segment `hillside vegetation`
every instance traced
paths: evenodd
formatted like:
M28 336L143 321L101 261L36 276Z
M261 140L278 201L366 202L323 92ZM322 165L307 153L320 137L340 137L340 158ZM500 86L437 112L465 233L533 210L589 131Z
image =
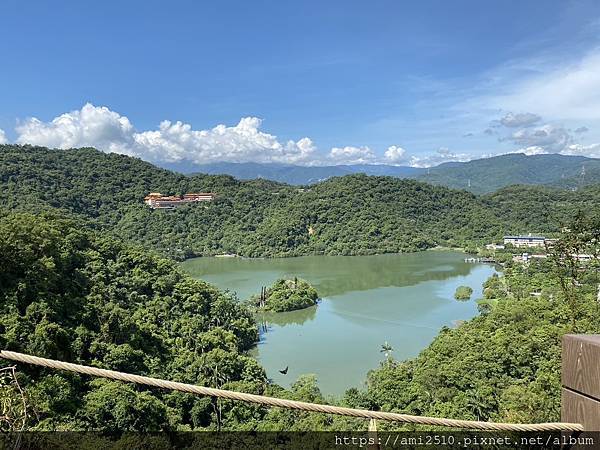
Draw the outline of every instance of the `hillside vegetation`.
M310 307L316 305L319 298L316 289L305 280L296 278L294 279L278 279L273 285L268 288L260 295L253 296L250 300L250 304L260 311L283 312L298 310Z
M3 268L0 283L0 348L111 369L199 384L240 386L255 391L262 391L267 383L265 373L255 360L243 354L258 340L257 330L251 314L232 299L203 282L192 279L178 270L173 262L151 255L139 248L125 246L111 239L84 232L67 220L46 216L37 217L26 214L14 214L0 219L0 263ZM37 427L43 429L100 429L107 430L174 429L183 426L209 426L214 420L214 405L208 399L139 389L100 379L92 380L71 374L24 366L20 370L28 377L23 381L38 418Z
M292 399L325 403L313 376L299 377L288 391L272 384L257 361L246 353L258 340L257 326L249 310L230 296L201 281L195 280L178 269L175 263L143 250L85 230L72 221L47 214L12 213L0 219L0 348L55 359L182 382ZM138 431L235 430L307 430L364 428L364 421L277 409L270 410L257 405L226 401L95 378L27 365L18 365L18 377L28 409L25 427L30 430L93 430L114 433ZM3 405L22 403L21 391L0 379ZM10 413L23 414L23 410L3 409L0 431L10 431Z
M468 240L481 239L501 230L499 221L471 194L408 180L357 175L332 179L304 190L263 180L241 182L230 177L201 175L186 177L160 169L136 159L86 149L59 151L27 147L4 146L0 152L0 202L9 209L39 210L57 208L67 213L86 219L124 239L135 241L177 257L223 253L235 253L247 256L274 256L310 254L363 254L419 250L439 245L460 245ZM169 194L199 191L215 191L219 198L211 203L183 207L173 211L151 210L141 201L147 193L157 191Z
M257 327L249 310L228 295L181 272L175 262L146 249L152 247L177 256L228 251L246 254L354 253L419 249L438 244L472 243L508 232L535 231L559 232L561 223L568 224L549 259L522 265L508 261L505 273L486 282L479 316L455 328L444 328L432 344L414 359L396 362L390 354L368 377L366 390L350 389L341 399L328 399L342 405L453 418L524 422L559 420L560 393L560 338L565 332L599 333L598 260L589 267L569 263L572 253L597 254L600 237L600 216L590 220L576 211L598 212L600 189L594 185L576 192L538 187L513 186L483 197L413 181L355 175L333 179L304 190L267 181L240 182L225 176L184 177L128 157L104 154L91 149L63 151L5 145L0 152L0 348L191 383L314 402L325 402L313 376L300 377L288 391L270 383L258 362L246 353L257 342ZM32 411L27 426L35 429L120 431L215 429L246 430L333 430L365 428L365 422L191 396L19 365L19 378ZM188 206L174 211L153 211L140 204L145 193L159 190L169 194L211 189L220 195L214 203ZM19 391L2 385L3 395L19 398Z
M518 184L525 185L544 185L569 189L578 188L591 184L600 183L600 159L595 159L578 156L567 156L555 154L538 155L509 154L499 156L474 160L467 162L457 162L445 163L432 168L416 177L420 180L439 185L460 189L465 189L478 194L489 193L510 185ZM585 176L580 175L585 166Z
M368 375L366 392L353 392L359 403L386 410L396 410L411 414L523 423L560 421L561 377L561 337L568 333L600 333L600 315L596 298L599 279L597 269L580 273L574 303L566 296L552 262L534 262L530 266L510 265L502 277L494 276L486 282L484 291L485 301L480 305L481 314L456 328L444 328L431 344L416 358L405 361L388 359ZM532 297L532 291L540 294Z
M93 149L55 150L34 147L0 146L0 206L10 210L40 211L58 209L114 236L143 245L179 259L193 256L233 253L245 256L290 256L310 254L335 254L346 255L414 251L438 246L469 246L500 238L505 233L534 232L554 232L579 209L597 208L600 191L592 187L576 192L538 187L512 187L486 197L477 197L467 192L398 178L355 175L336 178L302 189L265 180L239 181L227 176L196 175L188 177L161 169L135 158L99 152ZM215 191L219 196L214 202L182 207L174 211L152 210L142 203L146 193L157 191L168 194L203 191Z
M46 357L186 382L319 403L326 402L312 376L298 378L289 391L270 384L258 362L245 353L257 341L257 329L248 311L229 296L180 272L173 262L81 229L69 221L48 215L11 214L0 219L0 327L0 347ZM598 333L600 317L596 297L599 278L596 261L589 271L564 263L574 247L590 252L600 236L598 219L588 228L573 224L571 233L557 247L561 253L527 266L510 263L502 277L492 276L484 286L485 303L480 304L481 314L456 328L444 328L432 344L413 360L397 361L388 355L379 367L368 374L366 390L351 389L334 402L347 406L453 418L517 422L558 421L560 401L560 338L565 332ZM25 391L30 413L27 427L40 430L99 430L108 432L217 429L242 430L324 430L365 429L364 421L234 403L164 391L23 365L19 367L19 379ZM3 395L19 397L19 391L3 389ZM400 425L381 423L382 429Z

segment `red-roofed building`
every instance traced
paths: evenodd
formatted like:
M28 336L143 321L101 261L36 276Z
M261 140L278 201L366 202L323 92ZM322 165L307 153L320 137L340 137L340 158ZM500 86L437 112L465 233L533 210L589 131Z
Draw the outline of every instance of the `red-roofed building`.
M160 193L151 193L144 198L144 202L153 209L172 209L186 204L211 201L215 199L216 195L213 193L189 193L182 196L164 196Z

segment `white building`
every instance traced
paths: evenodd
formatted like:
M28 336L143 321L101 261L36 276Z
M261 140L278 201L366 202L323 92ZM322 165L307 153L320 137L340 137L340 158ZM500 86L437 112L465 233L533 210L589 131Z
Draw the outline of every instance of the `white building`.
M542 236L534 236L530 234L529 235L511 236L504 236L504 244L506 245L510 244L516 247L544 247L546 242L546 238Z

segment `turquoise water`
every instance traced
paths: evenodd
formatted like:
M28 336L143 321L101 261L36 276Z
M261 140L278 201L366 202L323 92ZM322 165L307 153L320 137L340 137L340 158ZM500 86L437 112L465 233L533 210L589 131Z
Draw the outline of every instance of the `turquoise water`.
M235 292L241 300L260 291L261 286L270 286L277 278L298 276L313 284L323 299L318 306L300 311L264 315L258 318L261 325L261 340L253 352L274 382L287 387L302 374L316 374L320 389L327 394L342 394L348 387L362 387L368 371L377 367L385 357L380 351L383 343L388 342L393 348L393 358L400 359L414 357L431 342L443 326L455 326L457 321L469 319L478 313L474 299L481 297L482 283L495 272L494 266L464 263L465 254L449 251L432 251L416 253L367 256L315 256L277 259L195 258L182 263L182 267L195 277L205 280L221 288ZM472 301L462 302L454 300L453 293L459 285L470 285L474 291ZM278 371L289 365L288 373L284 376Z

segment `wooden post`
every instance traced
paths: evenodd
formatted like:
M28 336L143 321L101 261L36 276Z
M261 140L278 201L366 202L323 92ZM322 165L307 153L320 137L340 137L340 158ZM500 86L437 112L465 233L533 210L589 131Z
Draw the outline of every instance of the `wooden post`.
M600 431L600 335L576 335L564 335L562 341L562 371L561 422L581 423L586 431Z

